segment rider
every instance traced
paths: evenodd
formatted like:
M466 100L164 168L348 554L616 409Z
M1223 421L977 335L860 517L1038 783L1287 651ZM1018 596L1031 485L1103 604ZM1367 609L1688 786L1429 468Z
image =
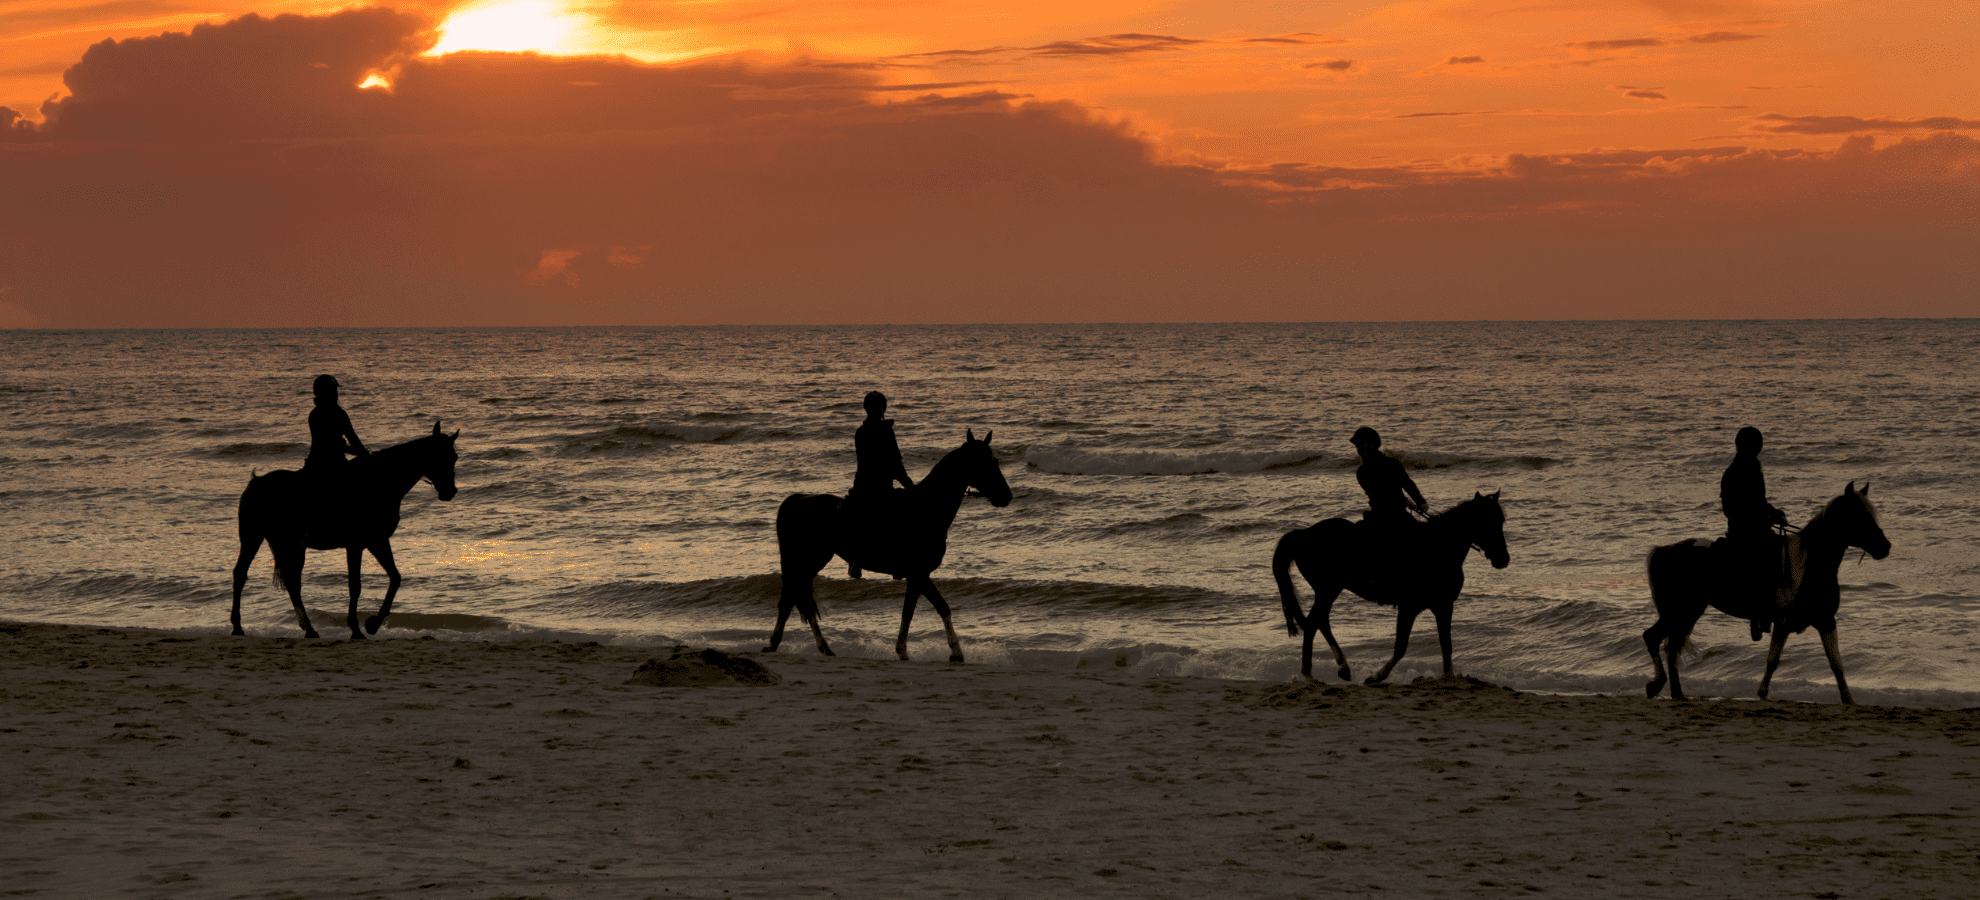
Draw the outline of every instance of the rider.
M370 454L357 437L347 414L339 405L339 383L333 376L325 374L317 377L313 384L315 406L308 418L311 444L302 472L305 489L317 514L312 520L320 527L334 529L340 527L341 517L339 511L348 507L340 502L345 490L344 475L347 471L346 454L365 457Z
M1778 558L1783 545L1774 528L1786 525L1785 515L1767 500L1764 474L1758 456L1763 446L1763 435L1759 429L1747 425L1736 433L1736 455L1721 477L1720 497L1727 524L1726 546L1730 554L1741 562L1734 564L1755 592L1765 591L1786 578L1786 571L1775 574L1780 567ZM1750 619L1753 640L1757 640L1770 629L1768 623Z
M893 429L894 421L886 418L887 398L880 391L870 391L862 401L868 416L855 432L856 468L853 487L848 496L848 504L856 510L855 514L871 520L886 515L893 504L892 485L897 481L910 492L915 486L904 467L903 458ZM849 563L849 574L854 578L862 577L859 567Z
M1363 522L1385 530L1403 528L1415 523L1409 512L1427 513L1427 502L1399 460L1380 451L1381 438L1375 430L1365 426L1358 429L1350 438L1362 460L1356 471L1356 478L1369 499L1369 511Z
M346 455L368 456L369 452L356 435L348 415L339 405L339 383L331 374L317 376L313 384L315 407L307 418L312 442L303 469L310 474L333 478L342 472Z

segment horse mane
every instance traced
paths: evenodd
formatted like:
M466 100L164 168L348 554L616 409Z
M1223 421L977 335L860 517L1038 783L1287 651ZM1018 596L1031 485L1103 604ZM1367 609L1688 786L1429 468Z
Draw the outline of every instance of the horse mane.
M426 434L413 439L372 452L372 456L392 456L401 455L410 451L423 442L430 441L445 435Z
M1831 499L1803 526L1804 530L1808 527L1826 522L1832 512L1838 512L1842 504L1848 501L1854 501L1858 509L1874 524L1881 528L1880 516L1865 494L1854 489L1852 484L1852 489L1846 489L1844 493Z
M1488 496L1481 493L1458 503L1447 509L1429 516L1429 522L1436 523L1447 520L1456 521L1475 513L1477 508L1489 504L1500 522L1504 522L1504 510L1498 506L1496 494Z

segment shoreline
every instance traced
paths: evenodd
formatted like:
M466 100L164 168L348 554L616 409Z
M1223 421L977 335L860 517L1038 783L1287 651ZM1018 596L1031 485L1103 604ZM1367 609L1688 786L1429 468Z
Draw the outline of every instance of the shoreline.
M220 636L0 622L0 753L18 772L0 811L12 837L0 881L34 895L345 897L428 888L455 897L540 896L1314 896L1342 892L1511 896L1553 891L1610 896L1952 896L1972 880L1976 857L1972 825L1980 795L1980 710L1519 693L1464 677L1382 686L1252 682L748 653L783 679L771 686L651 687L622 683L663 649L546 642L362 641Z

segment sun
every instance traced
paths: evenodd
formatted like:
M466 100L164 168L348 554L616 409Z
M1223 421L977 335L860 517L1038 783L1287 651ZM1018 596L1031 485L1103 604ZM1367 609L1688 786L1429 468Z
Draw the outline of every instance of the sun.
M459 9L441 24L441 40L428 54L437 55L472 50L510 52L534 52L563 55L586 52L580 43L593 24L592 15L572 11L556 0L494 0Z

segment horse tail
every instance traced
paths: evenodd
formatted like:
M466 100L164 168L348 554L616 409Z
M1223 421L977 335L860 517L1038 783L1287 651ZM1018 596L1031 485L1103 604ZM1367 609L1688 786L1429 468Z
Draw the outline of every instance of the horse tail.
M1289 637L1301 634L1301 613L1296 589L1291 577L1290 569L1295 557L1306 542L1308 529L1301 528L1287 533L1277 542L1272 565L1274 578L1278 586Z

